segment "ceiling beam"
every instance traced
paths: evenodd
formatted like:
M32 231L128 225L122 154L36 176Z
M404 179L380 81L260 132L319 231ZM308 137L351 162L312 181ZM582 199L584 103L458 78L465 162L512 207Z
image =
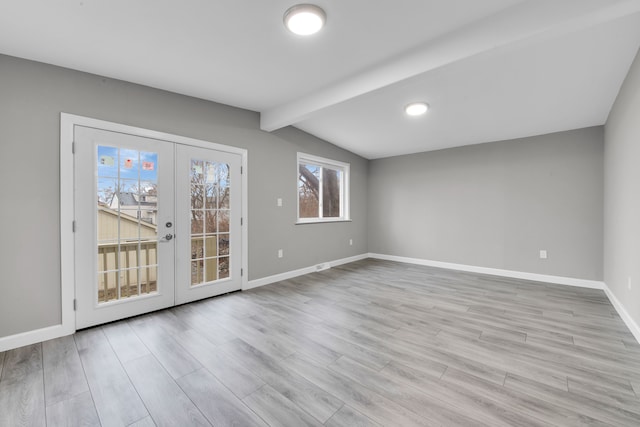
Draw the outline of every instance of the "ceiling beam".
M302 98L261 112L261 130L271 131L303 121L316 112L347 100L470 57L499 48L556 37L607 22L640 11L640 0L537 0L522 2L455 32L443 36L378 65L362 73L354 75Z

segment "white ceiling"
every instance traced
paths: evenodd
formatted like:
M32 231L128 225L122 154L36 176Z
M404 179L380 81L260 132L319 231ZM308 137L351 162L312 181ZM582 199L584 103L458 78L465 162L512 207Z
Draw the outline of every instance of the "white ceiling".
M260 112L262 128L268 132L290 124L370 159L526 136L603 124L640 44L640 0L315 0L327 13L327 26L317 35L307 38L291 35L282 25L282 14L297 0L1 0L0 5L0 53L35 60L172 91ZM414 100L426 100L432 107L424 118L408 118L403 113L403 106Z

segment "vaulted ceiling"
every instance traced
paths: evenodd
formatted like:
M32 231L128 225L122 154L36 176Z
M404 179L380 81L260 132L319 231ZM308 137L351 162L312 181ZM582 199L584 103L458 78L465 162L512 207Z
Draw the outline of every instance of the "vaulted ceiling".
M328 23L320 33L309 37L295 36L283 27L283 13L296 2L289 0L3 0L0 4L0 53L98 74L260 112L262 129L269 132L290 124L369 159L534 135L604 124L624 78L640 46L640 0L319 0L314 2L326 11ZM403 107L411 101L426 101L431 107L426 116L406 117Z

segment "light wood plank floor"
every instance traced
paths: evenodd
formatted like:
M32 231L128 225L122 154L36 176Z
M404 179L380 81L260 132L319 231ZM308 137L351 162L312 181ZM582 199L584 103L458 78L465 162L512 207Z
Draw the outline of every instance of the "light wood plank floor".
M0 426L189 426L193 425L236 426L507 426L640 425L640 348L602 291L560 286L374 260L365 260L242 293L231 294L82 331L71 336L0 353Z

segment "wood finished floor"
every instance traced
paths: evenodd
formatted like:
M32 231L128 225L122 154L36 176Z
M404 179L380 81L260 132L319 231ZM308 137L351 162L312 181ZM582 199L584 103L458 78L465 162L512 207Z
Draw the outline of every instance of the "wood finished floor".
M75 335L0 353L0 426L189 426L193 425L236 426L507 426L640 425L640 348L602 291L551 285L374 260L365 260L242 293L231 294L79 332Z

